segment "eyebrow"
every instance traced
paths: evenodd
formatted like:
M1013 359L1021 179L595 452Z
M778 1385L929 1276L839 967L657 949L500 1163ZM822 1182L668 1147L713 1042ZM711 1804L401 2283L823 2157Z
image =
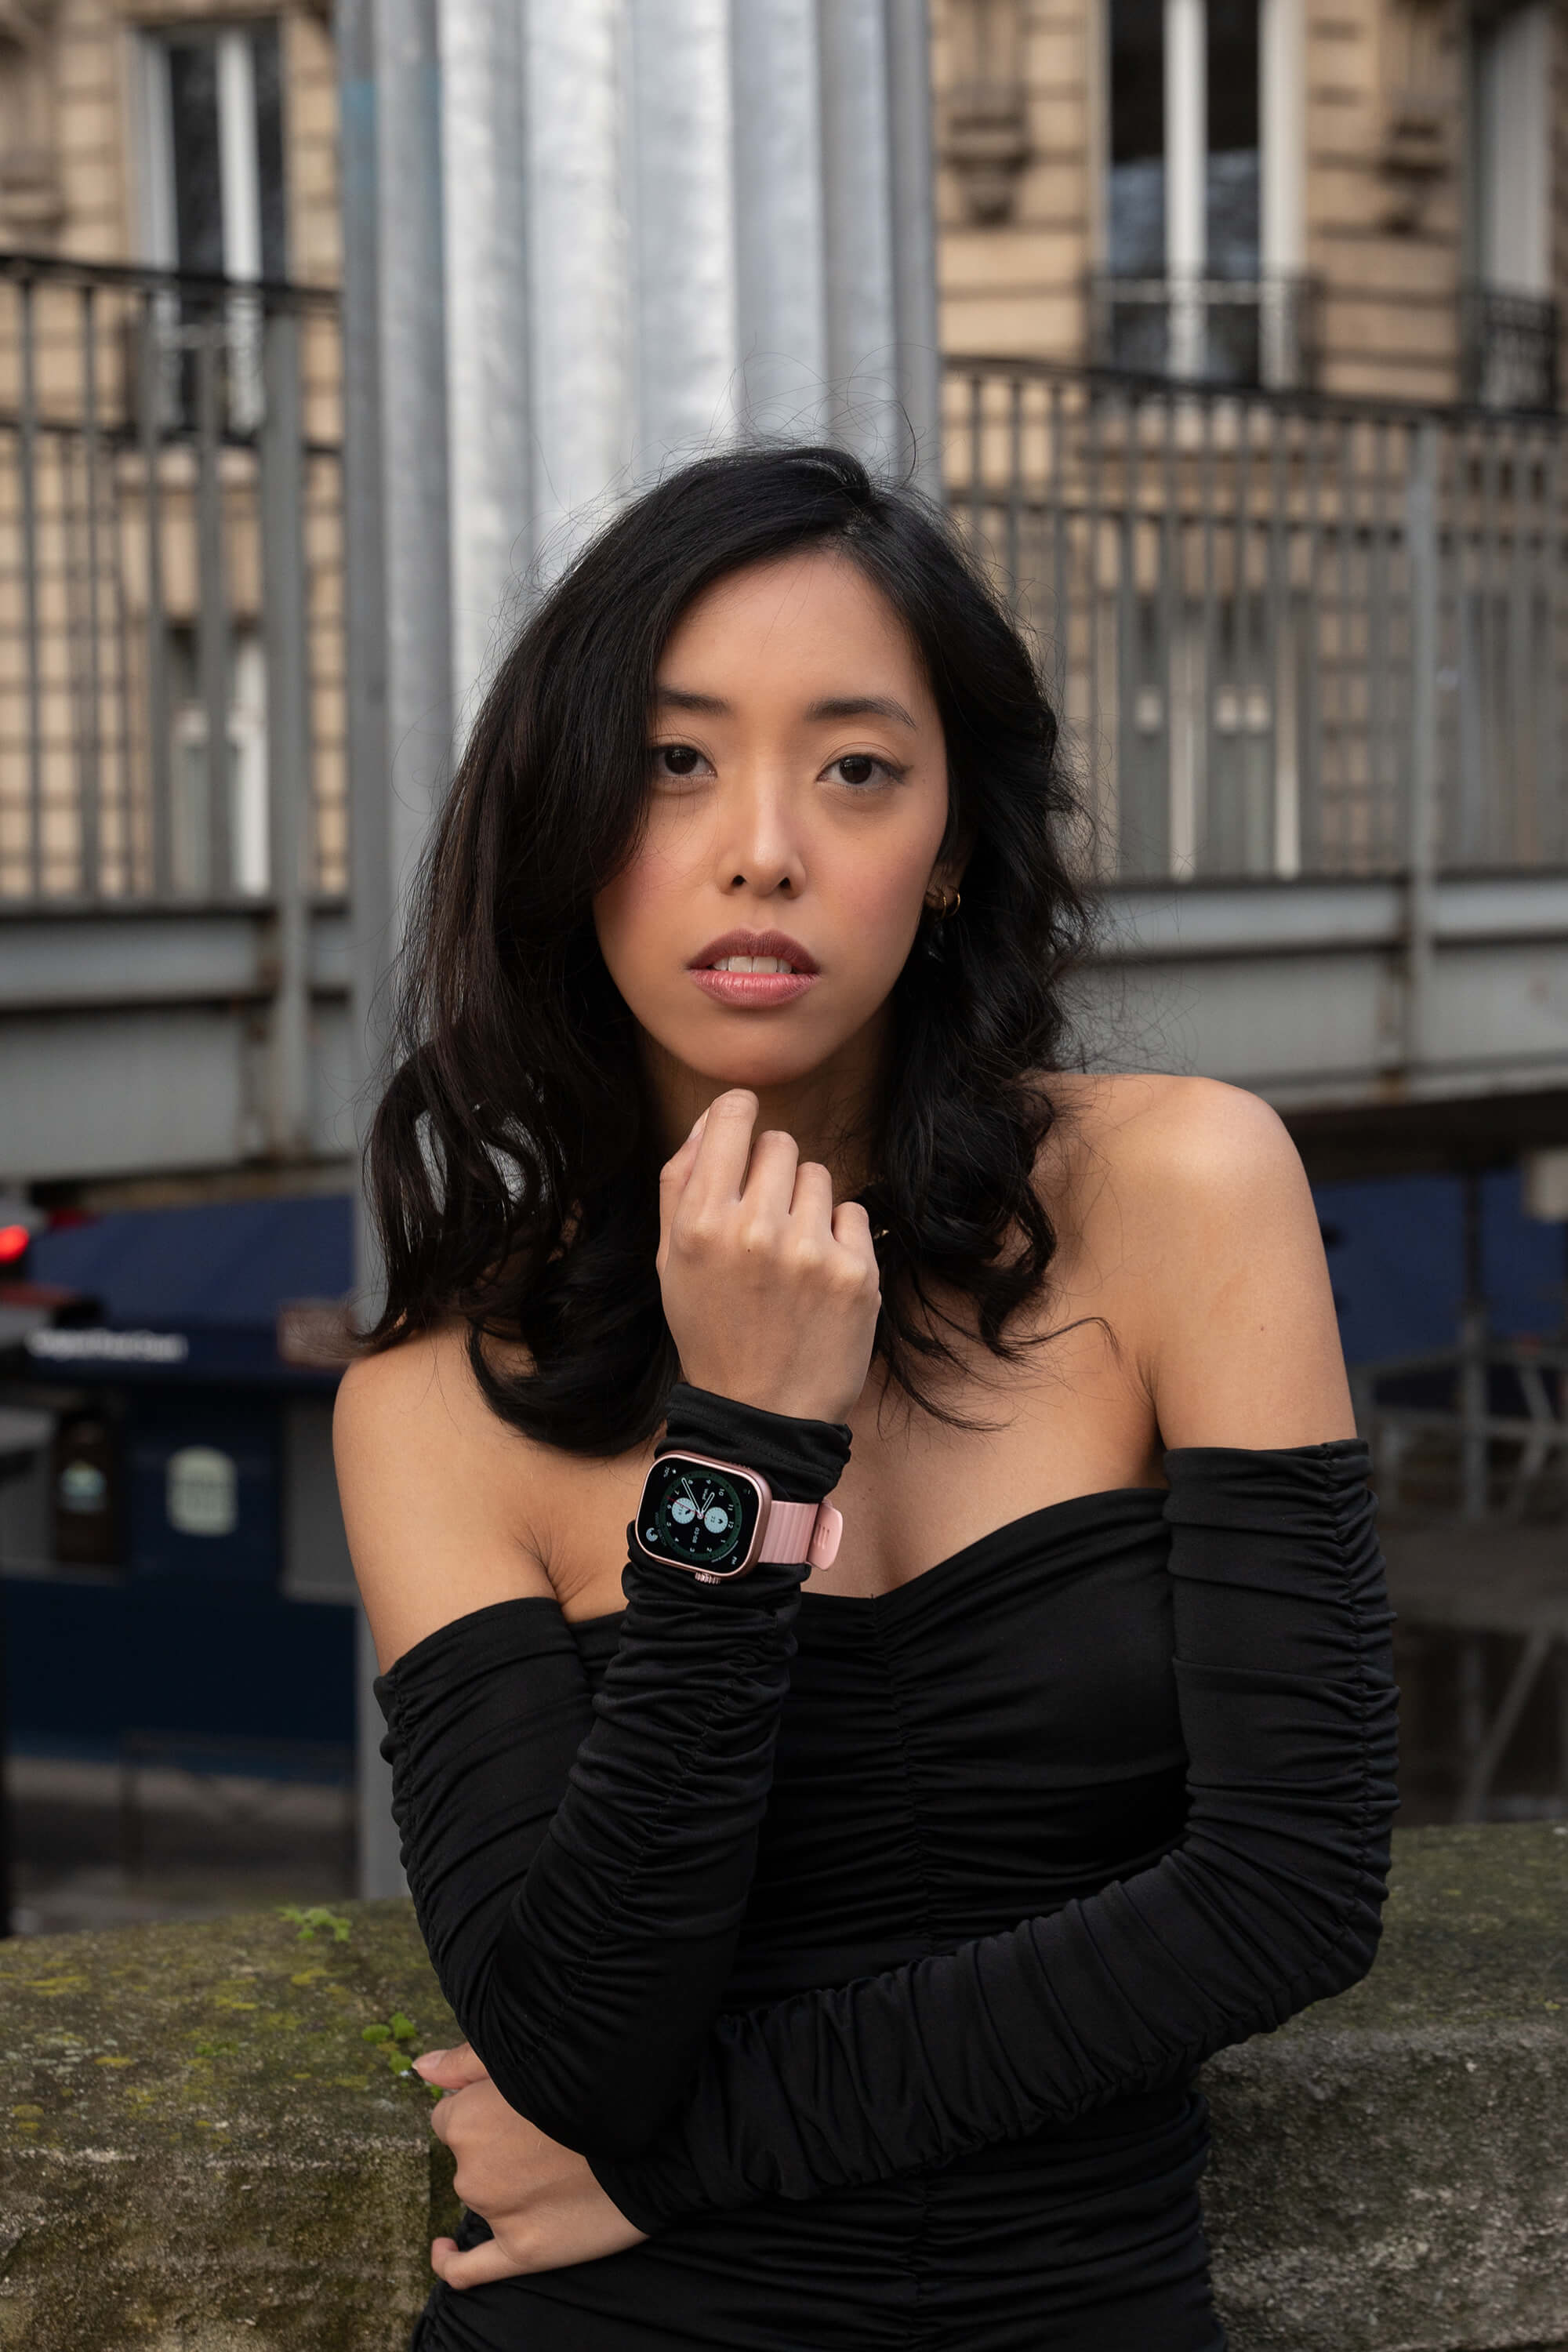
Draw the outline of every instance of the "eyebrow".
M670 708L716 716L731 715L731 706L722 698L677 687L656 685L653 698L656 704Z
M903 705L890 697L868 696L852 696L822 699L811 704L805 715L809 720L832 720L868 717L880 717L901 724L912 731L917 731L915 719Z
M809 706L805 715L808 721L819 722L873 717L884 718L918 732L916 721L906 707L893 698L867 695L823 698ZM732 715L732 706L721 698L673 686L656 685L654 702L666 708L721 717Z

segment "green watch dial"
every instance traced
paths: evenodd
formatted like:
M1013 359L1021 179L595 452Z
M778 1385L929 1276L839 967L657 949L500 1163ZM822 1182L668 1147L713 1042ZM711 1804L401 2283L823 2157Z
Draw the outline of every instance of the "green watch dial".
M637 1527L639 1539L647 1550L692 1568L721 1574L738 1566L748 1550L760 1512L760 1497L751 1483L674 1454L654 1465L645 1487Z

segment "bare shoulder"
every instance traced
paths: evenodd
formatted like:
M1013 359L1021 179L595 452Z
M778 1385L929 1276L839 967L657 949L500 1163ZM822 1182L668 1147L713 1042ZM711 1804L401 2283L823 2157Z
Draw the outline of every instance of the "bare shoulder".
M341 1475L354 1479L362 1471L415 1480L434 1472L447 1485L465 1469L480 1471L484 1485L502 1464L512 1469L528 1454L543 1453L493 1412L469 1362L468 1327L451 1323L359 1359L350 1366L340 1383L334 1414L334 1447Z
M384 1664L451 1619L495 1601L552 1591L533 1533L553 1458L493 1412L468 1362L467 1327L451 1325L358 1360L341 1381L334 1417L334 1454L350 1550Z
M1226 1083L1203 1077L1153 1074L1093 1076L1068 1072L1048 1081L1060 1118L1056 1141L1047 1146L1056 1182L1085 1215L1108 1190L1122 1213L1152 1215L1163 1223L1178 1213L1184 1221L1206 1206L1215 1215L1248 1204L1266 1210L1290 1202L1310 1211L1310 1195L1299 1154L1279 1116L1259 1097Z
M1120 1326L1143 1370L1167 1444L1297 1445L1348 1434L1352 1427L1332 1298L1314 1202L1299 1154L1278 1113L1253 1094L1205 1078L1140 1075L1052 1081L1062 1115L1060 1139L1043 1174L1063 1229L1100 1276L1114 1279Z

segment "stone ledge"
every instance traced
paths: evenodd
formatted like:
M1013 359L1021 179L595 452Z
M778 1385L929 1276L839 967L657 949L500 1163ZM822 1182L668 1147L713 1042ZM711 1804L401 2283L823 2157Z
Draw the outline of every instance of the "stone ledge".
M405 1903L345 1906L349 1939L300 1941L296 1927L276 1916L16 1941L0 1949L0 2347L52 2352L403 2352L412 2317L426 2297L433 2200L445 2198L424 2084L389 2072L385 2045L362 2036L402 2011L431 2047L457 2038Z
M455 2037L405 1903L345 1906L349 1939L304 1942L278 1916L16 1942L0 1948L0 2347L37 2352L401 2352L426 2288L427 2237L450 2221L448 2183L427 2129L428 2095L362 2034L402 2011L425 2044ZM1237 2352L1568 2352L1568 1831L1533 1826L1402 1832L1383 1958L1365 1986L1219 2058L1205 2072L1216 2138L1206 2199L1216 2286Z
M1270 2034L1223 2053L1204 2071L1214 2116L1215 2154L1205 2194L1216 2284L1237 2352L1556 2352L1568 2344L1568 1829L1548 1824L1399 1832L1380 1960L1365 1982Z

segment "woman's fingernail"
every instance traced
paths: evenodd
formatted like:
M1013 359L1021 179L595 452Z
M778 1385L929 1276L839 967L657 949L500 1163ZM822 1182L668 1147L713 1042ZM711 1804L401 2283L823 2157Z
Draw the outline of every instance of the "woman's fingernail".
M445 2060L449 2053L445 2049L426 2051L411 2062L416 2071L421 2072L427 2067L435 2065Z

